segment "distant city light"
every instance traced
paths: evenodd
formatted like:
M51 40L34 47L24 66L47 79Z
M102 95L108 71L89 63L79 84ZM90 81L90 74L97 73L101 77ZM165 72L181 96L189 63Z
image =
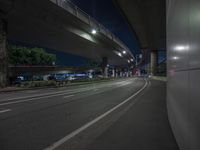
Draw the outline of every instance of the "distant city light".
M92 34L96 34L97 32L94 28L92 31Z
M123 54L126 54L126 51L124 49Z

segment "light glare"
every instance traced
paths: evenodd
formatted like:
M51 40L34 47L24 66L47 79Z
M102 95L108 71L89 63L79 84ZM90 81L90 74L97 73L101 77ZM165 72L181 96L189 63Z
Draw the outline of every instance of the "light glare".
M174 60L178 60L180 58L176 56L173 57Z
M92 34L96 34L97 32L94 28L92 31Z
M119 51L118 56L122 57L122 55Z
M175 47L174 46L174 50L182 52L180 51L183 51L190 49L189 48L189 46L179 45Z
M126 54L126 51L123 51L123 54Z

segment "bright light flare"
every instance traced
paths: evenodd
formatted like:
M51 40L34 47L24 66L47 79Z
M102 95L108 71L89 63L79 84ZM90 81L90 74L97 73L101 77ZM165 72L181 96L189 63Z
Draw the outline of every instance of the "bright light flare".
M122 55L119 51L118 54L118 56L122 57Z
M180 58L176 56L175 57L174 55L173 60L178 60Z
M128 53L124 50L123 53L124 54Z
M94 36L97 32L94 28L91 33L92 33Z
M177 46L175 46L174 49L176 51L180 51L178 52L184 51L189 49L189 46L179 45Z

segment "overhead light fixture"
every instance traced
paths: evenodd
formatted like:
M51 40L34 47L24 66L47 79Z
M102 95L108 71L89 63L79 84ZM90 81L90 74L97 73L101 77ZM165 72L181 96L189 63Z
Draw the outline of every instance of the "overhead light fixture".
M171 59L176 60L180 59L178 58L180 57L175 56Z
M97 32L94 28L91 33L95 35Z
M122 57L122 55L119 51L118 54L118 56Z
M189 49L189 46L187 45L177 45L179 46L175 46L174 49L175 51L179 51L180 52L185 51Z

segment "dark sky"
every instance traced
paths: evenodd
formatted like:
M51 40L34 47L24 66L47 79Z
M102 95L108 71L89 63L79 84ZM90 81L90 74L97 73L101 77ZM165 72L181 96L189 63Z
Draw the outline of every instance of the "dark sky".
M71 0L71 1L88 14L93 17L107 28L125 43L133 53L134 55L138 53L140 53L140 51L138 47L138 44L133 32L131 30L125 19L121 13L112 1L113 0Z

